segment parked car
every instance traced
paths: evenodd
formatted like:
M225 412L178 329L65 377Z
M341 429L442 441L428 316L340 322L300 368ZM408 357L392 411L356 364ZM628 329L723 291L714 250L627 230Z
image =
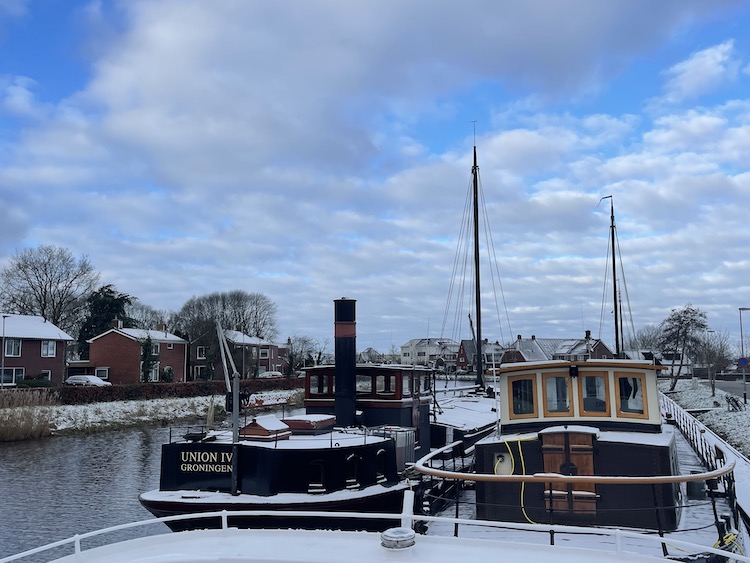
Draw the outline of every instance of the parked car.
M96 376L88 375L76 375L68 377L65 381L65 384L72 385L95 386L110 386L111 383L100 378Z
M258 377L261 378L277 378L284 377L283 373L282 373L278 371L266 371L261 373L260 373Z

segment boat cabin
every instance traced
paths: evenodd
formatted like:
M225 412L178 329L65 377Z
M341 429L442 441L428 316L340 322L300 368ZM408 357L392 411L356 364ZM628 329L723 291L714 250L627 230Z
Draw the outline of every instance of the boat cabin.
M606 429L630 430L644 432L659 432L661 427L657 379L657 371L661 366L629 360L590 360L583 362L560 361L554 361L505 364L494 371L500 399L500 423L503 433L536 430L547 427L575 423ZM488 381L492 381L493 374L489 374Z
M476 482L478 518L517 521L542 521L568 524L630 526L667 530L675 529L679 521L679 484L674 482L651 482L647 477L673 475L679 472L673 427L662 424L657 383L657 365L630 360L603 359L583 361L562 361L504 364L493 374L500 399L500 430L497 435L483 439L476 446L476 468L480 474L536 476L532 482ZM597 482L586 477L629 477L621 483ZM577 477L575 482L554 481L544 476Z
M417 366L366 364L356 364L355 397L358 424L368 427L385 426L389 425L416 428L417 455L424 455L429 451L431 386L431 370ZM332 365L309 368L306 372L305 393L304 405L308 414L335 414L336 392L336 368Z

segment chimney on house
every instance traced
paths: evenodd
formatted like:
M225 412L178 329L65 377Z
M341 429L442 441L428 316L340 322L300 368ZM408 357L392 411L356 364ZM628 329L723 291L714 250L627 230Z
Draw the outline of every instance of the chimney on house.
M112 328L118 329L122 329L123 327L123 321L118 318L116 318L111 321Z
M344 427L354 425L356 420L356 300L342 298L334 301L335 307L334 321L335 355L335 416L337 425Z

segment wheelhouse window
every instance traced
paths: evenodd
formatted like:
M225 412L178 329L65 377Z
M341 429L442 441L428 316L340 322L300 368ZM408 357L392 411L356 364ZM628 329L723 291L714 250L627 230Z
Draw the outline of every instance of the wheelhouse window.
M372 393L373 389L372 381L372 377L368 375L356 374L356 393L359 394L368 395Z
M329 382L332 380L328 376L314 373L309 375L310 389L310 395L326 395L332 393L333 391L329 386Z
M535 376L531 375L527 376L522 376L510 377L509 380L511 403L511 409L510 418L529 418L538 416L537 411L535 392Z
M608 389L608 380L606 374L589 374L581 375L581 406L583 415L596 416L609 416L610 410L608 398L609 394Z
M21 357L21 339L5 338L5 357Z
M412 387L412 379L411 374L407 373L403 373L402 378L402 397L409 397L412 395L411 391Z
M544 407L545 415L554 416L568 416L572 415L570 395L571 384L569 375L560 373L562 374L547 374L543 376Z
M391 374L380 374L376 376L376 390L377 394L394 395L396 391L396 380L395 375Z
M52 340L41 340L41 357L56 357L56 341Z
M645 376L642 374L634 374L616 373L615 377L617 388L617 397L618 395L617 410L618 416L633 417L648 417L647 404L645 400Z

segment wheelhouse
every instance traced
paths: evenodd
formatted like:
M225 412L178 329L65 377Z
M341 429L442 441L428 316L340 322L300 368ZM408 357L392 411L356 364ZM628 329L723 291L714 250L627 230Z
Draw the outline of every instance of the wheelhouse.
M538 430L549 426L576 423L611 429L658 432L662 426L658 400L657 373L659 366L627 360L590 360L585 362L571 362L563 361L505 364L494 371L499 390L501 413L500 422L504 432Z

